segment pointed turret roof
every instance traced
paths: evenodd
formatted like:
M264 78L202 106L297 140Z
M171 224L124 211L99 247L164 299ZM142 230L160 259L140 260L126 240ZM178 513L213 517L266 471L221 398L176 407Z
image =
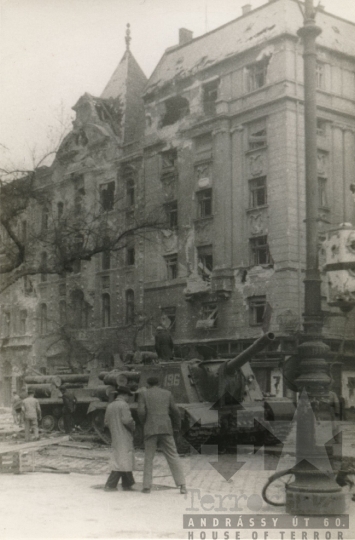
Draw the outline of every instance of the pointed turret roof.
M119 64L101 95L102 99L118 98L121 104L123 112L123 118L122 122L123 132L123 142L125 143L137 140L143 135L145 119L142 95L147 82L147 78L138 64L130 50L130 25L128 24L125 38L126 44L126 50Z

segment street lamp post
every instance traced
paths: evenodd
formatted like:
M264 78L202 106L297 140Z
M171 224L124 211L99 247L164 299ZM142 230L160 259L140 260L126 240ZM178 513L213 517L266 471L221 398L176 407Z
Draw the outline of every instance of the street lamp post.
M304 25L298 32L303 42L304 50L304 105L305 127L305 165L306 187L306 250L305 301L304 324L305 339L298 349L298 356L300 360L301 374L296 383L301 396L297 407L296 464L293 470L295 477L294 483L286 485L286 512L296 515L339 514L344 512L345 500L341 489L336 483L327 466L328 458L324 449L317 445L316 423L314 411L329 403L329 388L331 381L328 372L328 365L325 359L330 349L322 340L321 282L318 257L318 195L316 126L317 122L316 103L316 38L322 31L315 23L315 12L312 0L305 0Z

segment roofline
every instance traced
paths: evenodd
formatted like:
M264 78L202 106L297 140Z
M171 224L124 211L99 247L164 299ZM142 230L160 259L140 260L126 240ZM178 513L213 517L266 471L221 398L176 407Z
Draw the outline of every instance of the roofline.
M254 13L266 8L270 2L266 2L266 3L220 26L195 38L188 42L183 44L178 44L167 49L162 56L161 59L165 56L178 50L188 46L192 43L197 41L218 31L223 28L235 23L236 21L253 15ZM332 17L355 26L355 22L353 22L324 10L325 11L319 12L331 17ZM302 0L288 0L293 2L297 4L299 1L303 4ZM273 4L281 0L273 0ZM152 76L154 72L150 75Z

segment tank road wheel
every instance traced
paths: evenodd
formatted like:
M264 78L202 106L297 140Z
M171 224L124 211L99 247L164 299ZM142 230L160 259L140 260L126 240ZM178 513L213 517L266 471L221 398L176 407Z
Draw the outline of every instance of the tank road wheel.
M61 433L65 433L65 430L64 419L62 415L58 420L58 429Z
M110 445L111 443L111 435L109 429L104 425L104 421L105 411L99 410L100 411L95 411L92 416L92 425L96 433L104 443Z
M87 416L82 418L81 417L79 424L78 423L81 432L88 433L92 428L92 424L91 419Z
M54 430L56 426L56 418L52 415L44 415L41 422L41 428L46 432L50 432Z

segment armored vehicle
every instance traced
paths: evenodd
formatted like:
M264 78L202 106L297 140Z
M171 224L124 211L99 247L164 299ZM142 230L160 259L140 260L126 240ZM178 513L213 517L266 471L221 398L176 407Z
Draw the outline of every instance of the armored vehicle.
M81 431L88 431L92 428L91 421L87 415L88 408L91 402L103 400L108 401L108 387L98 379L97 374L92 374L68 374L40 376L29 376L25 377L25 382L28 390L32 389L41 406L42 415L41 428L45 431L50 432L55 430L64 431L62 390L64 386L72 391L77 399L77 404L76 409L73 415L75 425L80 427Z
M134 371L126 372L126 383L133 391L138 387L130 405L133 415L136 419L137 403L139 395L147 385L147 379L152 376L157 376L161 382L161 386L171 391L181 413L182 427L178 440L179 451L185 451L191 446L199 450L202 444L221 444L228 448L237 444L254 442L264 444L274 443L285 438L296 407L289 398L265 398L258 384L250 365L249 360L274 340L274 335L269 333L262 336L235 358L228 359L173 361L163 362L158 365L134 365ZM104 415L107 403L96 401L89 405L88 413L91 417L94 429L106 443L110 442L109 432L104 426ZM115 383L115 377L123 377L119 372L112 372L103 378L104 382ZM136 436L136 445L140 443L141 427Z

